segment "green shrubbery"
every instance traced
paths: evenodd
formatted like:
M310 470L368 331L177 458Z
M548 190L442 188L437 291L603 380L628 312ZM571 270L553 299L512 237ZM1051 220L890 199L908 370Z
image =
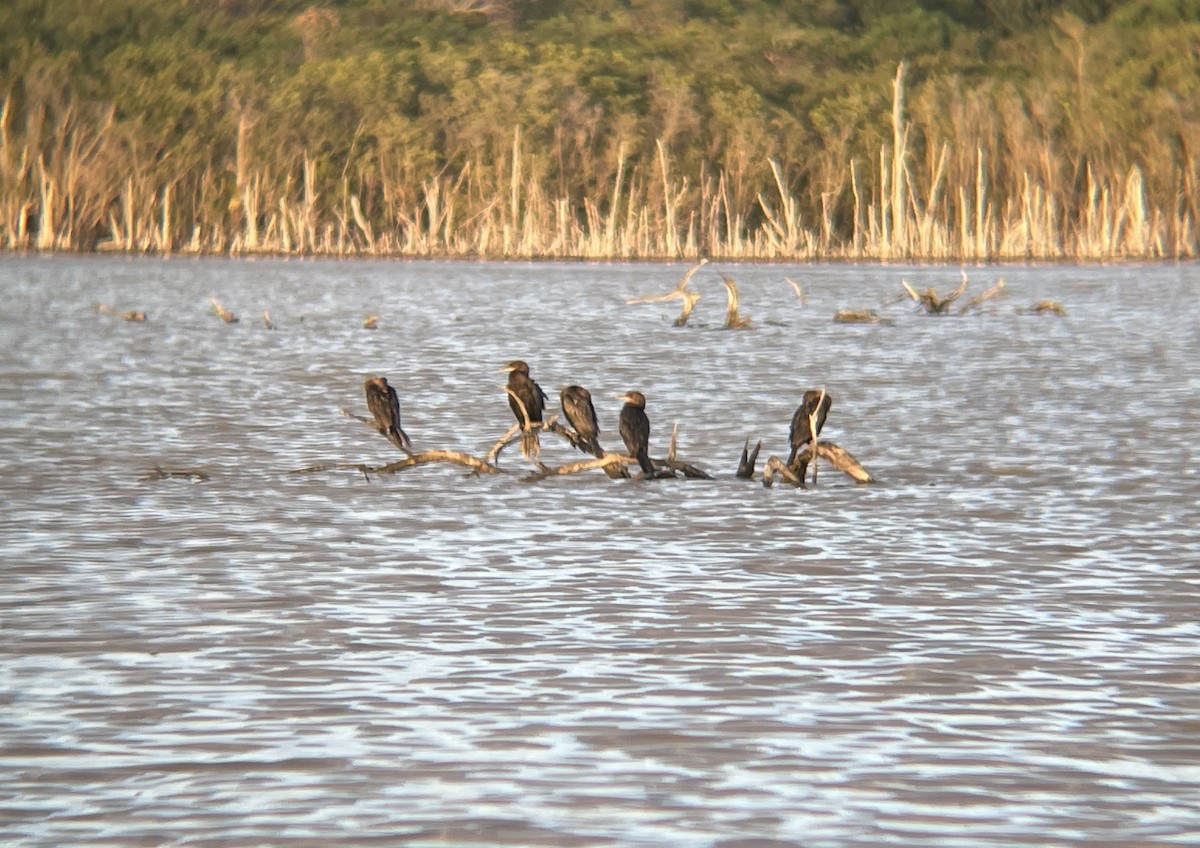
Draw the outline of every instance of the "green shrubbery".
M0 244L9 248L403 253L449 255L995 258L1197 255L1200 187L1200 0L859 0L590 0L346 0L317 3L282 0L11 0L0 9Z

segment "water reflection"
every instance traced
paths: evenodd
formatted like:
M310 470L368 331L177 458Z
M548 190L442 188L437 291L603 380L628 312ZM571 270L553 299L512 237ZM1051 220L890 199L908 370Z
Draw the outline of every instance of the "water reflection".
M671 328L677 304L625 306L626 297L671 288L683 269L664 266L0 259L0 455L4 572L0 758L6 777L0 832L11 844L322 843L549 845L852 845L1189 844L1200 804L1197 487L1195 266L1004 269L1009 296L966 318L932 319L886 304L904 277L945 288L958 270L811 266L733 268L753 331L722 331L724 301L715 272L688 328ZM511 418L496 367L527 358L548 392L575 381L593 390L605 445L616 446L617 392L645 391L659 451L678 421L681 454L718 475L715 481L614 482L600 474L528 485L516 475L477 479L445 465L367 480L355 472L288 473L319 461L383 463L396 450L336 410L361 407L362 378L383 372L399 389L413 443L484 453ZM788 422L802 390L818 384L837 399L824 434L851 449L881 482L864 488L826 469L816 490L767 489L732 478L743 440L764 439L764 455L786 451ZM836 326L828 317L842 307L876 307L895 319L892 326ZM208 481L141 479L156 465L205 470ZM94 314L96 302L148 311L145 325ZM1016 312L1043 296L1065 304L1067 319ZM244 319L227 327L211 313L210 292ZM782 277L803 281L811 305L801 309ZM553 462L578 456L552 441L544 449ZM381 314L379 330L362 330L365 314ZM278 328L268 332L256 318L265 307Z

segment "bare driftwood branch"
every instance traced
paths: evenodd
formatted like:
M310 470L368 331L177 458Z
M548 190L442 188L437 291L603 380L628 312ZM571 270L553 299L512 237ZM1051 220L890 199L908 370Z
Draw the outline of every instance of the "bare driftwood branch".
M503 473L503 469L485 462L478 458L462 452L439 450L430 450L414 454L388 464L377 466L363 463L330 462L318 463L293 470L292 474L315 473L330 470L352 469L361 472L368 481L371 474L393 474L407 469L438 462L442 462L462 466L478 473L496 474Z
M265 329L270 330L274 330L275 326L271 320L268 311L264 308L262 315L263 322Z
M490 462L494 462L498 457L501 451L510 444L518 439L521 433L521 426L518 424L513 424L505 433L493 446L485 456L485 461Z
M923 292L918 292L906 281L902 279L902 284L909 297L920 305L928 314L935 315L947 314L952 304L964 294L968 285L968 277L964 269L960 284L954 291L943 297L933 288L928 288ZM988 300L1000 295L1004 287L1004 279L998 279L990 288L967 301L959 310L960 315L978 307Z
M834 469L846 474L858 483L863 484L875 482L873 477L850 452L830 441L820 441L817 446L817 455L827 460ZM788 468L785 462L776 456L771 456L764 465L763 484L768 487L773 486L775 474L779 476L786 482L797 487L805 487L805 482L801 477ZM753 479L753 460L746 462L746 454L743 450L743 463L739 465L738 477L742 479ZM810 445L797 455L798 465L802 467L807 463L812 461L812 449Z
M651 302L662 302L678 298L683 300L683 306L680 314L674 322L675 326L685 326L693 309L700 298L700 293L687 287L694 274L707 263L708 259L702 259L686 271L674 290L661 295L648 295L635 297L627 299L626 304L633 304Z
M767 461L764 467L762 483L765 488L773 487L775 475L780 475L784 481L796 487L803 487L803 480L791 471L779 457L771 456Z
M532 481L541 480L551 476L561 476L573 474L595 469L602 469L609 473L609 477L616 477L629 476L622 472L625 466L638 463L635 458L618 454L609 453L602 457L576 461L555 467L542 466L536 471L531 473L528 478Z
M441 450L425 450L373 470L377 473L395 473L411 468L436 462L444 462L462 466L481 473L496 474L504 472L499 467L464 452Z
M364 319L363 325L363 329L374 330L378 328L381 316L373 314Z
M227 324L238 323L239 319L236 315L224 307L214 296L210 295L210 300L217 315Z
M739 300L736 282L727 275L721 275L727 294L727 309L725 323L725 329L744 329L749 328L751 323L750 319L739 314Z
M444 462L460 465L482 473L499 473L503 470L490 463L489 458L479 459L465 452L440 450L428 450L408 455L405 459L379 466L372 466L360 463L342 463L322 464L305 468L298 471L319 471L338 468L353 468L366 475L370 473L395 473L409 468L436 462ZM366 425L373 431L378 432L376 423L372 420L341 407L341 414Z
M820 441L818 445L818 455L828 461L834 469L846 474L859 483L872 483L874 479L855 457L848 451L831 441ZM798 458L802 461L808 461L809 457L802 455Z
M709 261L702 258L698 263L690 267L681 278L675 289L662 295L649 295L639 296L627 299L626 304L634 304L650 302L663 302L679 297L686 289L695 273Z

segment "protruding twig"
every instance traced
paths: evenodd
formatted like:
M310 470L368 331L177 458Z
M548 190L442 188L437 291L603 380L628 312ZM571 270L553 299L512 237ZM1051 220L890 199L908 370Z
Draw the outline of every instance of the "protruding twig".
M739 300L736 282L727 275L721 275L727 294L727 310L725 324L725 329L745 329L750 327L750 319L739 314Z
M970 299L960 308L960 315L978 307L988 300L999 295L1003 290L1005 283L1003 278L999 278L990 288Z
M363 329L373 330L377 329L380 321L380 316L376 315L370 315L363 321Z
M239 319L236 315L224 307L214 296L210 295L210 300L217 315L227 324L239 323Z
M263 322L265 329L270 330L274 330L275 326L271 320L268 312L265 308L262 313Z

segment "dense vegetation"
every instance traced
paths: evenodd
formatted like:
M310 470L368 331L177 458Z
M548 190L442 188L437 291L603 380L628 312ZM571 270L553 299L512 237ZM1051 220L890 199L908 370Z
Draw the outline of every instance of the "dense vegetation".
M6 0L0 7L0 241L5 248L518 256L797 258L816 257L942 258L1195 256L1200 250L1200 0L379 0Z

